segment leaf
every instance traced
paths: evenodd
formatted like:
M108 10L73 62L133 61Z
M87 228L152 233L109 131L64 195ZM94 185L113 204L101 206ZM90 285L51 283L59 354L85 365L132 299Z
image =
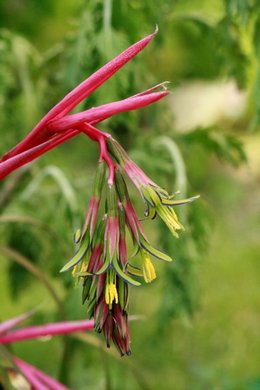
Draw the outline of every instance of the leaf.
M209 152L216 154L219 158L224 160L234 166L237 166L241 163L246 161L246 155L244 151L242 142L231 134L223 134L219 128L198 128L184 135L180 135L180 140L184 141L187 144L199 144L203 147Z

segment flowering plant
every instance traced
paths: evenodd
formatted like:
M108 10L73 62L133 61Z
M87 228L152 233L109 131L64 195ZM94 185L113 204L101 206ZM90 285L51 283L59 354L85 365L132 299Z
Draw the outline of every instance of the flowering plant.
M177 193L171 195L155 183L132 161L123 148L110 134L100 131L95 125L116 114L145 107L167 96L166 83L162 83L126 99L96 107L74 114L68 113L149 44L158 30L147 36L127 49L80 84L51 109L29 134L0 160L0 178L2 179L16 169L82 132L99 144L99 161L92 193L82 229L77 230L73 238L79 249L61 270L63 272L71 269L73 276L83 285L82 301L87 303L89 315L93 319L96 331L104 333L108 348L113 340L122 355L131 353L128 320L129 285L139 286L141 278L148 284L156 278L156 273L152 258L170 262L170 257L152 246L144 231L129 195L127 184L127 177L133 182L146 206L145 217L154 219L157 215L163 220L174 236L178 238L178 232L184 229L174 211L174 207L191 202L198 197L181 200L175 198ZM140 256L137 264L131 261L126 236L126 231L129 231L135 251Z

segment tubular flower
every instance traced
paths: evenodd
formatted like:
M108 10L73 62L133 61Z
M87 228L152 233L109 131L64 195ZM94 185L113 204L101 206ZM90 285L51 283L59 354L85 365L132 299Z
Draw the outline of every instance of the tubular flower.
M151 283L156 277L156 273L150 257L149 255L146 251L142 250L141 250L142 268L143 272L143 276L146 283Z
M173 207L189 203L197 199L200 196L196 196L186 199L178 200L174 200L175 194L169 196L168 192L160 187L155 183L133 162L119 143L112 138L107 141L109 150L120 166L125 172L129 178L137 188L147 208L144 216L154 219L158 213L159 215L174 236L178 237L177 230L184 230L184 228L178 219Z
M170 195L150 179L130 158L118 142L114 140L110 134L101 131L94 126L116 114L138 109L154 103L167 96L166 83L162 83L128 98L76 113L70 114L73 109L148 45L153 39L157 31L147 36L124 51L85 80L68 94L48 112L29 134L0 160L0 179L4 178L17 168L33 160L62 143L79 134L87 135L91 140L98 142L99 148L99 162L93 189L82 228L77 230L74 236L74 241L77 246L76 252L63 268L61 272L71 269L77 283L82 283L82 302L86 303L89 316L94 319L94 327L97 332L103 332L108 348L114 342L122 355L131 353L128 320L129 285L139 286L142 279L148 284L156 278L156 273L150 257L169 262L172 258L153 247L146 236L138 216L130 199L125 180L125 175L134 183L146 205L146 217L155 218L157 213L174 235L178 236L178 230L184 230L173 208L179 205L191 202L198 197L175 201L174 195ZM135 250L135 254L139 256L136 264L131 264L126 239L126 230L129 231Z
M77 233L80 238L77 242L79 247L73 258L63 267L61 272L73 268L73 276L83 285L82 296L82 302L87 304L87 308L90 318L94 317L95 327L96 332L103 332L108 347L114 342L122 355L131 353L130 344L130 337L128 325L128 285L140 286L139 278L143 279L146 283L150 283L157 277L151 257L168 262L172 261L170 257L152 246L146 236L130 198L121 167L117 163L115 156L111 153L115 161L114 184L109 186L108 182L109 172L100 179L101 168L99 167L97 173L93 191L90 199L93 199L93 193L98 196L99 213L96 219L95 228L92 235L87 235L88 227L82 230L85 234ZM128 229L136 251L136 255L140 255L137 264L130 264L126 241L126 229ZM101 191L102 184L105 188ZM94 191L99 186L99 191Z

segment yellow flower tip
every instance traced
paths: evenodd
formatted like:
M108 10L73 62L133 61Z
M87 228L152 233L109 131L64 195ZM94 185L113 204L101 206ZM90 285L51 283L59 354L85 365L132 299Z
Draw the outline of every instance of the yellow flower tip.
M154 266L148 254L145 254L143 257L143 276L146 283L151 283L155 278L156 280L156 274Z
M87 267L85 263L83 262L80 269L80 272L87 272Z
M111 307L113 302L114 300L117 305L118 301L118 293L116 287L117 286L113 283L107 283L106 286L105 294L105 298L106 304L107 304Z

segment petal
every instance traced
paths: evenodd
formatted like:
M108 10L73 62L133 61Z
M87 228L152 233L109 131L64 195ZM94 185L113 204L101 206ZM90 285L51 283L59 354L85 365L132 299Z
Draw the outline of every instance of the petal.
M174 206L176 206L186 204L192 202L200 197L200 195L198 195L190 198L179 200L174 200L176 201L169 199L162 199L162 205L169 206L169 207Z
M107 270L110 266L110 260L109 256L106 256L106 258L101 268L96 272L94 273L97 275L99 275L107 271Z
M171 262L172 260L170 257L157 249L153 247L142 237L140 237L140 244L144 250L145 249L148 252L153 256L161 260L163 260L167 262Z
M90 246L88 234L86 233L82 240L81 245L79 249L76 253L63 267L60 271L60 272L64 272L74 267L77 263L81 261L82 259L86 254Z
M136 286L140 286L141 283L137 281L136 281L130 277L130 276L123 272L118 263L116 259L115 260L114 258L112 263L115 271L118 275L120 277L128 283L133 285Z
M140 268L136 267L129 263L127 265L127 271L131 274L135 276L137 276L142 277L143 275L143 273Z
M145 217L152 219L152 220L156 218L157 214L155 207L150 207L148 203L147 205L147 208L144 215L145 215Z

